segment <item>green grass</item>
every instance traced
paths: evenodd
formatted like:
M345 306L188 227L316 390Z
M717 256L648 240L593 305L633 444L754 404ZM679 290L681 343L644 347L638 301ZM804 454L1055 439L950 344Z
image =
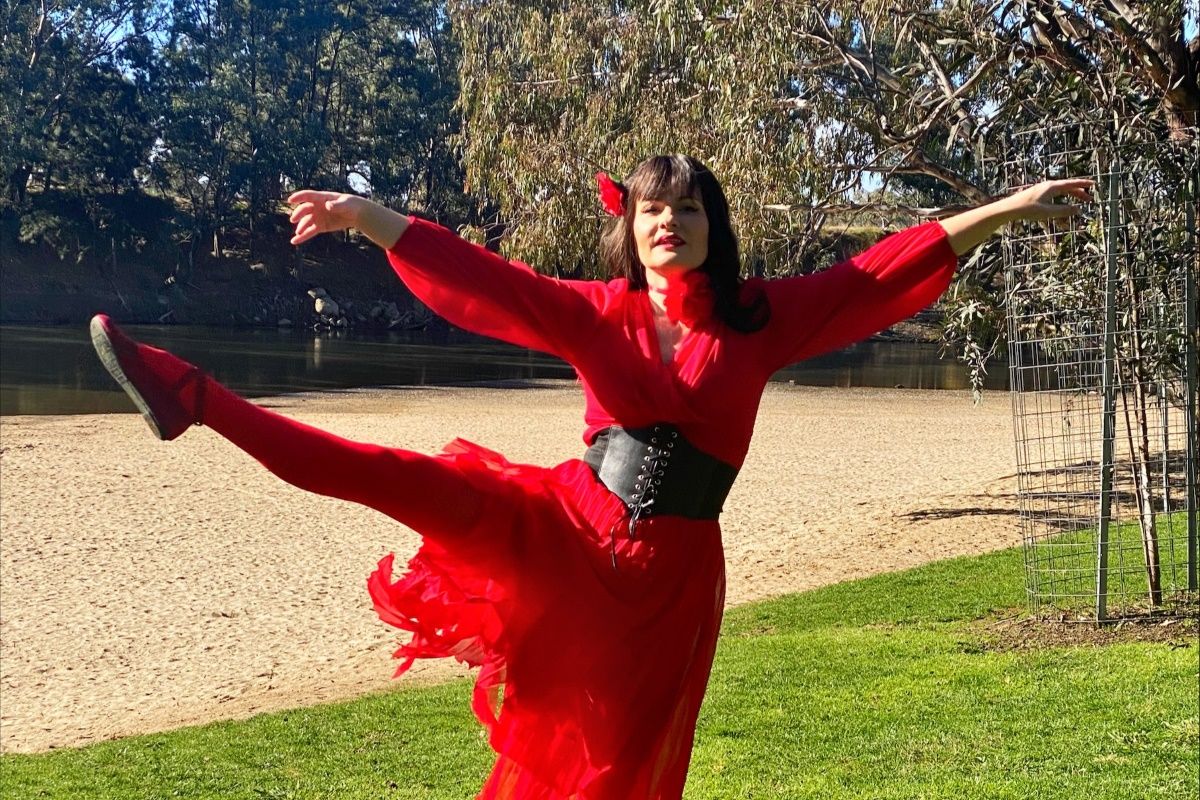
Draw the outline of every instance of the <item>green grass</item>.
M1038 543L1033 565L1039 577L1038 591L1045 602L1065 611L1076 610L1094 617L1098 537L1096 528L1084 528L1047 537ZM1109 531L1108 566L1108 616L1114 618L1126 614L1133 616L1149 613L1148 585L1140 524L1135 520L1112 525ZM1183 599L1181 594L1187 587L1187 519L1183 512L1159 514L1156 519L1161 582L1165 607Z
M698 732L686 797L698 798L1029 798L1033 799L1188 798L1197 796L1197 645L1137 644L999 652L985 645L977 620L1020 606L1023 595L1021 554L1012 550L981 557L957 559L735 609L729 614ZM468 710L469 685L463 681L439 687L396 691L338 704L105 743L77 750L3 757L0 795L9 798L473 798L490 764L489 751Z
M1052 648L1031 652L995 652L981 645L979 626L967 624L994 611L1019 606L1023 595L1020 555L1016 551L942 562L915 570L837 586L735 611L731 616L699 730L689 790L696 798L1088 798L1185 798L1197 796L1197 648L1135 643L1104 647Z

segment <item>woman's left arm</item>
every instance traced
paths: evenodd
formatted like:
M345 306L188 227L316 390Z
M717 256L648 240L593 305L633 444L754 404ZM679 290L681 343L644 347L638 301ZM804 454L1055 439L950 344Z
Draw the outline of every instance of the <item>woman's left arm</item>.
M996 201L939 221L931 221L891 234L864 251L819 273L764 282L764 287L770 307L770 319L760 338L763 366L771 372L795 362L844 347L867 338L907 318L934 302L949 287L960 257L1008 222L1069 217L1080 212L1078 205L1053 203L1054 198L1069 195L1087 201L1092 180L1045 181Z
M1039 220L1070 217L1080 212L1080 206L1072 204L1059 204L1052 202L1059 197L1068 195L1089 203L1092 199L1090 190L1095 182L1088 179L1067 179L1039 183L996 201L941 220L939 224L946 230L949 244L957 255L961 256L988 238L1002 225L1018 220Z

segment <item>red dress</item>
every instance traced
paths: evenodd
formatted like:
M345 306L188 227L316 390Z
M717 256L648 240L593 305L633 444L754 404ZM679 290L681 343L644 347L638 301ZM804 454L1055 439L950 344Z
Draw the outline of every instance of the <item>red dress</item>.
M380 618L414 634L397 652L401 674L417 658L452 656L480 668L472 704L499 758L479 797L560 800L674 800L682 796L698 713L711 667L723 609L725 578L719 523L664 515L640 520L634 539L627 536L625 508L579 459L550 468L513 464L486 448L456 439L440 457L457 468L484 499L485 512L473 529L427 535L405 574L393 583L391 555L367 581ZM388 254L392 266L413 293L452 325L563 358L577 369L586 396L585 443L607 426L641 427L657 422L673 422L696 447L739 468L747 452L762 391L771 375L785 365L862 340L934 302L950 282L958 261L940 224L933 221L895 233L853 258L814 275L769 281L752 280L748 290L766 292L772 315L763 331L738 334L711 316L694 322L669 365L661 360L650 299L624 281L558 281L468 243L439 226L416 219ZM616 536L617 569L611 564L611 536Z

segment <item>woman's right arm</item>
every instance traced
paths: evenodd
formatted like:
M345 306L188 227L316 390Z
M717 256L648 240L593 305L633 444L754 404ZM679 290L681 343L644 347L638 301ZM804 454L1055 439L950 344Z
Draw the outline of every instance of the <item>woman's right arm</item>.
M293 194L288 201L298 204L291 217L297 228L291 243L299 244L320 233L354 227L387 251L392 268L414 295L447 321L466 330L552 354L576 364L578 352L588 346L590 330L600 317L597 311L607 294L604 282L562 281L540 274L518 262L511 262L433 223L401 215L367 199L351 195L306 190Z
M312 190L300 190L289 196L288 202L296 205L290 216L290 221L296 224L295 233L291 240L292 245L298 245L321 233L356 228L384 250L389 250L409 226L407 217L370 200L356 195Z

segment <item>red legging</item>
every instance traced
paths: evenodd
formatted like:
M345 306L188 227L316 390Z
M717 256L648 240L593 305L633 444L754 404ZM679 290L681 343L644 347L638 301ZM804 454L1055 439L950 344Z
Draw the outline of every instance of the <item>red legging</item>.
M414 452L351 441L264 409L241 398L209 377L204 400L203 422L262 463L267 469L290 484L309 491L370 506L425 535L466 530L476 522L483 506L478 485L468 482L450 462Z

